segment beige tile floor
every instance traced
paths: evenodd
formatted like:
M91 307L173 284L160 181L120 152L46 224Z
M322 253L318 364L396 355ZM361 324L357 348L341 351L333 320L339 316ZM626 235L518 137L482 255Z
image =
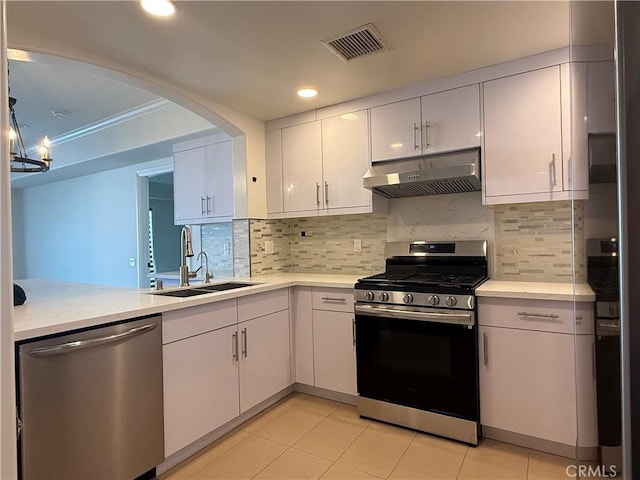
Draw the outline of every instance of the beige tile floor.
M203 479L269 479L278 480L327 479L340 480L363 479L406 479L525 480L529 479L550 480L575 478L575 469L565 470L576 461L486 439L477 447L468 447L463 444L360 418L357 414L355 407L311 396L295 393L244 424L197 455L160 477L161 480Z

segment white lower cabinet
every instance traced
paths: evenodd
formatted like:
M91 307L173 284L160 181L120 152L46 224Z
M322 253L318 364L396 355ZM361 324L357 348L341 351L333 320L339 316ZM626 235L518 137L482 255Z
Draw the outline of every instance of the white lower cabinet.
M593 460L597 445L597 429L593 303L565 301L479 297L478 302L479 346L480 419L482 425L498 431L484 430L485 435L558 454ZM547 442L543 448L540 439Z
M482 425L568 445L575 445L577 432L576 425L576 391L573 335L485 326L479 328L480 346L480 400Z
M181 340L163 346L165 431L165 456L171 455L232 419L239 414L238 363L234 360L236 325L227 327Z
M289 293L287 288L255 295L163 313L163 359L165 446L166 458L207 435L249 409L288 387L291 383Z
M239 339L240 413L244 412L274 394L289 386L291 382L289 340L289 310L284 310L238 324Z
M321 310L313 310L313 341L315 386L326 389L349 394L357 395L356 378L355 342L353 331L354 314L350 313Z
M315 384L314 377L314 351L313 332L312 309L312 287L298 287L294 289L292 310L293 314L294 345L295 363L295 382L312 386Z
M357 394L355 345L354 332L354 299L352 290L332 288L313 288L312 294L313 350L314 378L316 387L353 395Z

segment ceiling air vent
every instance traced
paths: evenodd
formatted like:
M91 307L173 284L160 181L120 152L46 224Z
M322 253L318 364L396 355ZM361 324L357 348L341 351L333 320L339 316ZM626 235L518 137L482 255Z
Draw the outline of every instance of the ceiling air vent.
M368 24L332 38L323 40L322 43L344 62L368 55L385 51L391 49L380 34L372 24Z

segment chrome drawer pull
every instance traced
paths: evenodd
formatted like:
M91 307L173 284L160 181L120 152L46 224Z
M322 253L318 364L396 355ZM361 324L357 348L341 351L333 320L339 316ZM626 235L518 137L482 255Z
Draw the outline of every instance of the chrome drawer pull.
M527 317L543 318L548 319L559 319L559 316L555 314L543 314L537 313L521 312L516 313L520 316Z
M337 302L344 303L346 302L346 298L327 297L322 297L322 300L326 302Z

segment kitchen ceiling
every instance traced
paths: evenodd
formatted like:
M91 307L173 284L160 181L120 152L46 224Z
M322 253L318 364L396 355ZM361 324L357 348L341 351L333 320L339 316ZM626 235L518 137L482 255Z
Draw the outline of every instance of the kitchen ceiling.
M144 14L137 1L84 1L7 2L8 47L46 53L66 51L70 57L92 58L99 65L125 67L257 118L268 120L453 74L568 45L570 11L569 2L452 1L374 2L248 2L176 1L177 13L173 18L157 19ZM18 121L30 124L32 132L54 132L65 121L71 130L149 101L155 96L126 85L50 65L11 62L11 90L18 98ZM373 23L392 50L343 63L320 42L368 23ZM583 43L605 43L611 33L592 29L579 39ZM589 15L611 14L609 2L588 2ZM294 92L302 86L312 86L321 92L315 99L299 99ZM69 115L59 122L50 114L53 109L69 110Z

